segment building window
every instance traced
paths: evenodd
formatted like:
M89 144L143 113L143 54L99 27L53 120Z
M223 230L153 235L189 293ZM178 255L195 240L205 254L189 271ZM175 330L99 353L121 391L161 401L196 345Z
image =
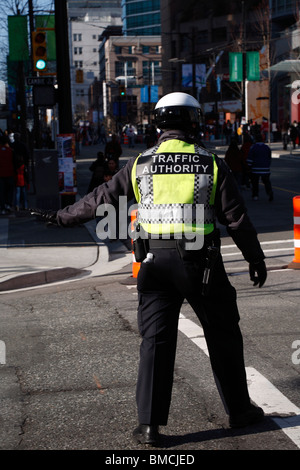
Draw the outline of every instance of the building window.
M84 89L76 89L76 97L83 97L84 95Z
M83 68L83 61L77 61L77 60L74 62L75 68Z
M114 51L115 49L115 54L122 54L122 47L120 46L115 46Z
M143 79L145 83L149 83L149 78L151 82L151 84L159 84L161 80L161 62L157 61L143 61Z
M115 75L116 77L120 76L124 76L124 70L125 70L124 66L124 62L118 61L116 61L115 64Z
M116 77L121 76L135 76L136 74L136 72L135 63L130 61L127 62L117 61L115 63L115 75Z
M76 41L82 41L82 34L80 33L75 33L77 34L73 34L73 40Z

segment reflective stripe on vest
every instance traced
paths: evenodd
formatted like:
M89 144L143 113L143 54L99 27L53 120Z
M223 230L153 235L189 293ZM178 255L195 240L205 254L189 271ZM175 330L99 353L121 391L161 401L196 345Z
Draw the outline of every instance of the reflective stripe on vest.
M199 233L207 235L213 231L215 221L214 202L217 179L217 166L213 155L197 145L174 139L169 140L147 150L136 159L132 171L132 182L135 195L138 205L138 220L145 231L152 234Z

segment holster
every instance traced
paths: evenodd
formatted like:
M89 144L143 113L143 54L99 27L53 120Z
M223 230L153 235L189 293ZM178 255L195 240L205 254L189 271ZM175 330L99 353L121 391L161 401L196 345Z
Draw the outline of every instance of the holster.
M137 262L142 262L146 257L149 250L149 247L148 240L142 237L141 235L140 225L137 223L135 226L135 228L133 236L133 251Z
M205 264L203 275L202 286L202 296L206 296L210 295L211 290L211 286L213 275L213 273L216 263L218 257L220 252L220 248L216 246L208 246L206 255Z

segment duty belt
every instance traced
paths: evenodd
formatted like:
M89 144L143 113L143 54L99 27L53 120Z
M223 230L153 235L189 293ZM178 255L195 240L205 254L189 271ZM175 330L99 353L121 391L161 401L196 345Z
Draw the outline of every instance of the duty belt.
M159 239L151 239L151 238L148 240L149 244L149 249L161 249L176 248L177 246L177 240L175 239L165 239L167 240Z

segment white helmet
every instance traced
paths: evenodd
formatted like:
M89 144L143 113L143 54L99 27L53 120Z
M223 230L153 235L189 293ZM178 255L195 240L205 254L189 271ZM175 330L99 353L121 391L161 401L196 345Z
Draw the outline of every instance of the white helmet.
M166 95L159 100L155 107L154 114L156 124L158 128L165 129L180 129L189 130L196 126L195 125L199 126L201 119L201 108L199 102L192 96L186 93L180 92L175 92Z

